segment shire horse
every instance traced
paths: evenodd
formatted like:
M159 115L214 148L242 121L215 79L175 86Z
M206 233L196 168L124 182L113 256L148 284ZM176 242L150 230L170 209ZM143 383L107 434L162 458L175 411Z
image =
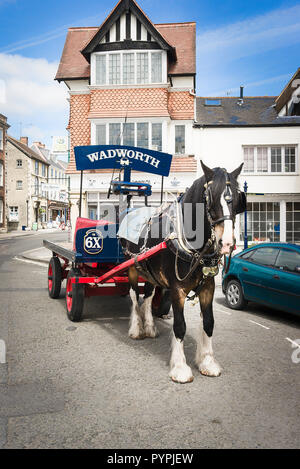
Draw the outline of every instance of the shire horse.
M166 249L129 269L130 293L132 304L129 332L129 336L133 339L153 338L158 336L152 313L152 302L156 287L167 290L170 296L174 316L169 376L174 382L185 383L193 381L193 372L186 362L184 351L184 340L186 329L184 314L184 303L191 290L199 300L203 325L198 338L195 362L201 374L208 376L216 377L221 374L221 367L213 356L212 339L214 326L213 305L215 286L214 276L218 273L218 268L222 255L230 254L230 258L235 245L234 228L236 215L246 210L245 194L239 190L237 179L242 169L243 164L231 173L221 168L210 169L201 161L204 175L195 181L191 187L186 191L177 205L183 213L184 204L191 204L193 224L195 224L199 204L203 204L204 241L201 249L192 249L183 233L177 233L153 239L148 232L149 226L137 245L125 239L120 240L126 256L133 256L165 240L168 244ZM150 224L158 223L161 227L168 217L168 207L155 218L150 219ZM141 275L146 281L144 289L144 302L139 306L139 293L138 280Z

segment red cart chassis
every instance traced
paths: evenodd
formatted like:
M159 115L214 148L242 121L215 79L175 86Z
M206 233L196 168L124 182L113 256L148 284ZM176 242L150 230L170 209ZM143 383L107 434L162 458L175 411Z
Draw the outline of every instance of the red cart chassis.
M48 289L50 298L58 298L60 294L61 284L64 279L67 279L66 292L66 306L68 317L73 321L80 321L82 317L83 304L85 297L109 295L110 296L117 295L124 296L128 294L130 286L127 271L129 267L159 253L168 246L163 242L143 253L118 265L114 264L102 264L98 262L81 263L75 251L69 250L48 241L44 239L43 243L45 247L52 251L53 255L49 263L48 276ZM139 281L140 293L143 293L144 279L139 276ZM158 289L154 303L159 300L160 292Z

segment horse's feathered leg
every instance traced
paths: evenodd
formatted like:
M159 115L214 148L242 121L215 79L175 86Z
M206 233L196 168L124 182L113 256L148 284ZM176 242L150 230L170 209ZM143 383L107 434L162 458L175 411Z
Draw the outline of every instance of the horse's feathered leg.
M144 331L146 337L155 338L158 334L157 329L154 322L152 312L152 301L155 291L155 286L150 283L146 281L144 288L144 301L141 307L141 315L144 321Z
M200 306L203 319L203 326L201 328L198 340L196 356L196 363L199 370L203 375L215 377L221 375L221 368L217 361L214 359L212 345L212 339L214 324L213 308L212 308L215 286L215 282L214 278L208 278L204 283L201 291L199 295Z
M143 325L143 321L141 313L138 302L139 298L138 273L134 267L130 267L128 274L129 280L131 286L130 293L130 297L132 302L132 306L130 320L130 325L128 335L133 339L141 339L145 338L145 334Z
M174 382L185 383L193 381L193 376L191 368L186 364L186 360L184 352L184 338L186 330L186 325L184 317L184 304L186 295L182 288L174 288L171 292L172 303L174 319L173 329L174 333L172 341L172 349L170 363L170 371L169 375Z

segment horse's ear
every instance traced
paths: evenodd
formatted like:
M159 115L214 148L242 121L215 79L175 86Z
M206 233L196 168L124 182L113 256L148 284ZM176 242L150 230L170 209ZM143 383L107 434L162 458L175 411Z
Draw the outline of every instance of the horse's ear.
M244 164L243 162L241 165L232 172L231 173L232 177L236 179L237 179L241 172Z
M200 161L202 168L204 174L207 182L211 181L212 180L214 175L214 171L205 165L201 159Z

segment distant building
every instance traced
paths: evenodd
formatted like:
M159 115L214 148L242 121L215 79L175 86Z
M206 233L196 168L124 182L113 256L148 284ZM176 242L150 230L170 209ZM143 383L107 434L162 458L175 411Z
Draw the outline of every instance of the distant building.
M67 162L58 159L58 154L53 154L50 150L45 148L45 145L40 142L34 142L31 148L47 161L49 165L48 174L48 179L47 183L43 188L47 195L48 202L47 215L47 221L55 221L58 216L67 220L68 216L69 200L69 176L66 175Z
M9 126L7 123L7 119L4 115L0 114L0 231L6 231L7 227L6 217L7 213L6 208L6 193L5 188L6 184L5 175L6 170L5 166L6 142L6 133Z
M47 183L48 179L48 170L49 164L47 160L28 146L28 137L23 137L19 140L7 135L7 157L6 161L7 181L8 228L8 230L20 230L24 227L35 228L39 228L46 227L47 221L47 194L43 189L43 185Z

